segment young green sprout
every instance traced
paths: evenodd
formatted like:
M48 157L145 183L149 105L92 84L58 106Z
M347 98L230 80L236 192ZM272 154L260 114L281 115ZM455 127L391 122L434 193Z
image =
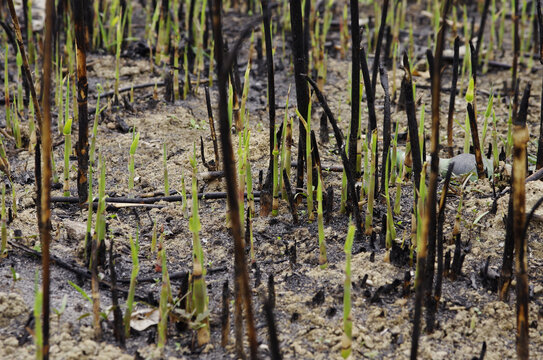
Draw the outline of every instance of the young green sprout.
M342 176L341 200L340 205L340 213L344 214L345 212L346 214L346 208L348 192L347 183L347 178L345 169L343 169ZM349 142L351 127L349 121L349 125L346 138L345 152L347 155L347 150L349 147ZM340 122L342 118L338 117L338 122Z
M120 70L120 61L121 47L123 39L122 18L122 10L123 9L119 8L119 14L114 21L116 21L116 44L115 67L115 74L114 95L114 99L116 104L118 104L120 100L119 86Z
M130 280L129 290L127 298L126 309L124 320L125 337L128 338L130 334L130 324L134 301L136 283L137 281L136 279L139 272L139 259L138 261L139 242L137 237L135 243L131 234L129 234L129 240L131 252L132 260L132 270Z
M396 231L394 225L392 209L390 201L389 186L389 166L388 155L387 157L386 165L385 182L385 194L387 207L386 224L387 227L386 232L386 241L385 239L386 248L389 249L392 247L392 243L396 236Z
M134 185L135 167L135 155L137 148L140 136L140 132L136 133L131 144L129 154L129 178L128 187L129 191L133 189Z
M170 195L169 188L168 171L167 164L167 152L166 143L164 143L163 146L163 157L164 177L164 194L165 196L169 196Z
M187 214L187 200L185 182L185 178L183 172L181 175L181 185L182 203L182 209L181 209L184 216L188 215Z
M313 206L313 190L312 167L311 137L311 122L310 118L311 110L311 102L309 102L308 111L307 122L304 118L299 112L297 108L296 111L300 122L301 121L304 126L306 130L306 148L307 182L307 203L308 221L310 222L314 221Z
M206 272L204 264L203 251L199 237L199 233L201 226L198 210L197 166L196 162L195 147L194 149L194 155L190 158L190 162L193 169L192 184L192 216L189 221L189 229L193 235L193 270L192 274L193 286L192 298L197 318L200 317L202 326L197 331L197 338L199 347L206 344L210 341L210 335L207 287L206 289L205 276Z
M326 244L324 232L323 211L323 197L322 178L319 174L317 189L317 195L318 207L317 211L318 217L318 225L319 247L319 264L321 269L326 269L328 265L326 249ZM316 173L320 174L320 170Z
M365 232L368 236L373 232L372 221L373 223L373 211L375 187L376 158L377 140L377 130L373 130L371 138L371 165L369 177L368 196L368 201L366 217L365 224Z
M351 306L351 266L352 248L356 227L351 223L349 226L347 237L344 248L346 257L345 264L345 280L344 285L343 308L343 337L341 343L341 356L346 359L351 354L352 338L352 329Z
M63 130L63 134L65 139L64 156L64 173L63 196L70 196L69 177L70 164L69 163L71 152L72 146L71 142L71 138L72 118L68 118L65 123Z
M168 305L169 299L171 296L171 289L170 285L169 276L167 270L166 251L161 241L161 249L160 254L162 273L162 280L159 304L159 312L160 318L158 325L158 348L162 348L165 346L167 338L167 325L169 309Z
M43 359L44 350L43 345L43 334L42 319L43 297L43 293L39 285L39 273L36 269L35 280L35 292L34 309L33 313L35 321L34 332L34 336L36 348L36 359Z
M278 159L279 155L279 143L277 137L276 128L273 135L274 139L273 158L273 169L272 173L273 183L273 193L272 212L272 216L278 216L279 200L279 190L280 186L279 179Z
M2 188L2 196L1 203L2 201L1 210L1 241L0 254L0 258L3 258L5 253L7 250L7 239L8 241L7 224L6 214L5 203L5 186L3 183Z

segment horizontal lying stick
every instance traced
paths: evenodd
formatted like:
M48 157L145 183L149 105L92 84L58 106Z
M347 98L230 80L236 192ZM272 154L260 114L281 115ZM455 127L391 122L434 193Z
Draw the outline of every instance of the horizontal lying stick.
M160 201L171 202L177 202L183 200L181 195L173 195L171 196L140 197L138 198L116 197L106 197L106 203L133 204L152 204ZM225 199L227 196L226 192L210 192L208 193L198 193L198 199ZM60 196L58 197L51 197L51 203L78 203L78 197L66 197ZM260 198L260 191L254 191L255 198ZM98 199L94 198L92 203L97 203ZM191 194L187 194L187 198L191 198ZM245 192L245 198L247 195Z
M54 255L51 255L51 263L71 272L80 277L86 279L91 279L91 274L89 270L83 267L65 261ZM41 259L41 252L32 249L10 240L8 240L9 245L32 257L39 259ZM142 277L137 278L137 283L149 283L154 282L158 279L161 279L161 275ZM182 279L187 276L188 272L186 271L181 271L177 272L169 273L169 280L177 280ZM207 269L207 274L210 275L216 273L224 272L228 270L225 266ZM112 285L109 281L102 280L98 281L103 288L111 289ZM145 296L139 296L137 295L134 297L140 301L149 302L149 298ZM128 293L128 290L118 287L116 289L126 297ZM117 283L130 283L130 279L126 278L117 279ZM159 305L157 303L150 305Z
M222 171L209 171L207 172L201 172L200 175L203 180L211 181L220 178L224 176L224 172ZM321 167L323 171L334 172L343 172L343 167L338 165L322 165L322 167ZM292 169L297 167L297 162L293 161L291 164Z

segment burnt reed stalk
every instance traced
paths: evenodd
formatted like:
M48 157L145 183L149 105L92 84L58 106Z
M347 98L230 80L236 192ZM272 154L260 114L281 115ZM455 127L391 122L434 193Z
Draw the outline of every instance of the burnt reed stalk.
M366 90L366 96L368 111L368 117L369 117L367 138L368 140L368 147L371 142L369 140L373 133L377 128L377 120L375 110L375 100L374 91L370 91L373 89L373 84L370 79L369 69L367 63L365 49L362 47L360 50L360 64L362 72L364 83ZM379 166L378 159L378 142L377 144L375 154L375 188L374 190L377 195L378 187L378 170Z
M113 329L115 340L119 343L121 347L125 348L125 341L123 323L122 312L119 306L118 301L117 276L115 266L116 266L114 257L113 252L114 239L112 237L109 249L109 263L111 283L111 295L113 312L114 318L113 325Z
M281 360L282 356L280 350L280 345L279 340L277 334L277 330L273 311L274 309L274 304L272 298L267 298L264 303L263 307L264 311L269 334L270 354L272 360Z
M518 60L520 53L520 46L519 25L520 17L519 4L518 0L513 3L514 5L513 26L513 39L514 37L513 45L514 51L513 55L512 72L512 91L516 91L517 86L518 66ZM518 108L518 101L515 95L513 103L513 121L516 116Z
M500 300L507 302L509 298L509 290L511 283L512 276L513 258L514 243L513 234L513 212L512 197L510 196L508 204L508 213L505 219L506 221L506 235L504 243L502 262L502 266L498 283L498 294Z
M23 62L22 71L25 77L26 81L29 85L31 97L34 105L36 121L37 122L35 152L34 163L35 167L36 191L37 199L41 199L42 189L42 185L41 181L42 177L41 152L41 129L43 121L42 112L36 92L29 67L28 59L23 41L20 25L18 20L13 2L13 0L8 0L7 2L10 14L13 24L16 36L17 45L20 51ZM41 210L41 201L36 201L36 210L38 229L41 230L42 211ZM11 37L11 32L6 31L9 37Z
M411 145L411 150L413 165L413 174L415 182L415 188L420 189L420 179L422 168L418 132L418 126L416 118L416 112L413 91L412 81L409 62L407 52L404 52L403 59L405 74L402 80L402 90L404 94L405 108L407 117L409 137ZM415 190L415 204L418 196Z
M42 185L41 200L41 224L40 234L42 246L42 276L43 308L42 312L43 320L43 348L44 359L48 359L49 347L49 326L50 304L50 272L49 265L50 255L49 246L51 239L51 222L50 197L52 172L51 167L51 153L52 149L51 134L51 106L50 102L51 88L52 60L53 30L55 16L54 11L54 0L46 0L46 13L43 58L43 98L42 103L43 115L41 127L42 149L42 176L41 181Z
M307 117L309 102L309 91L307 83L302 74L307 74L307 58L304 46L304 37L301 4L301 0L289 0L290 6L291 29L292 37L292 47L297 104L298 111L302 116ZM296 188L303 188L304 162L304 158L306 142L306 129L300 120L299 125L298 160L297 173Z
M274 73L273 52L270 23L271 15L268 0L261 0L263 15L263 21L265 41L266 51L266 60L268 87L268 96L269 118L269 163L268 172L272 172L273 162L273 157L275 125L275 96ZM270 188L272 183L270 180Z
M513 162L512 191L511 196L513 199L513 235L515 247L515 274L517 281L516 290L517 330L516 343L517 357L524 360L529 358L529 325L528 318L529 294L528 273L527 250L528 250L526 238L523 236L524 232L525 214L525 202L526 198L525 185L527 162L527 143L529 139L529 134L526 126L526 122L529 103L530 89L530 83L525 88L521 102L519 113L514 122L513 139L514 144L513 151Z
M355 171L346 155L345 148L344 137L341 130L338 126L336 121L321 91L320 91L316 82L310 78L306 76L307 81L309 82L314 90L317 97L332 126L336 140L336 145L341 156L347 179L347 185L349 194L348 198L351 202L352 209L355 219L357 234L357 238L362 235L362 222L360 212L358 205L358 197L355 186L356 182Z
M217 138L215 128L211 103L209 91L209 89L206 85L205 90L206 104L210 129L211 139L212 139L215 158L215 168L218 172L219 168L219 154ZM212 76L212 74L209 75Z
M441 297L444 266L443 262L444 258L443 249L444 251L443 228L445 217L447 194L454 164L450 163L448 168L443 187L439 205L437 232L437 270L436 279L434 287L434 301L436 306L435 313ZM427 326L434 326L433 322L429 322ZM428 283L432 283L433 281L428 281ZM429 259L432 259L431 255ZM433 266L433 260L431 260ZM431 273L433 277L433 271ZM433 318L435 319L435 314Z
M418 337L420 334L422 306L425 289L431 289L432 284L427 283L428 279L426 272L428 249L427 244L431 244L435 249L436 235L436 225L437 221L436 208L437 189L439 172L439 131L440 115L439 111L440 99L441 76L440 72L441 66L441 59L443 51L446 28L446 17L451 5L451 0L447 0L443 6L442 21L437 37L436 47L434 58L431 92L432 96L432 123L430 153L431 158L429 182L424 213L422 219L422 229L421 240L417 252L417 279L415 280L416 288L413 340L411 350L411 360L417 359L418 341ZM413 134L416 138L418 134Z
M456 91L458 76L459 62L459 58L460 38L457 36L454 41L454 54L453 59L452 80L449 102L448 116L447 123L447 148L449 157L453 157L453 133L454 111L455 103Z
M76 148L78 163L78 177L77 186L79 201L80 206L87 201L88 195L88 178L89 153L88 130L88 119L87 102L88 88L86 62L86 54L88 34L87 33L87 27L85 23L86 1L74 1L73 6L73 11L75 34L77 49L76 53L77 73L77 83L78 121L79 125L78 136L78 142Z
M540 63L543 64L543 13L541 7L541 1L537 1L537 16L539 27L539 43L540 59Z
M382 64L379 68L381 83L384 93L384 110L383 133L383 145L382 164L382 168L386 170L386 164L389 152L391 139L391 105L387 71ZM383 193L385 185L386 171L381 171L381 181L380 192ZM392 167L396 164L392 164L391 169Z
M350 0L352 51L351 76L351 116L349 141L348 156L351 168L356 169L357 146L360 111L360 45L359 16L358 0Z
M237 177L230 133L227 109L227 82L229 70L232 63L231 56L227 56L227 61L223 61L223 53L222 22L221 17L222 5L221 0L212 0L210 4L211 8L215 48L214 52L218 75L220 130L223 164L226 180L228 205L234 240L234 261L236 289L236 309L238 320L241 315L241 301L245 305L247 328L251 359L256 359L258 346L252 306L251 292L249 286L249 281L240 221L237 191ZM236 338L238 356L243 356L243 345L240 338ZM242 330L238 321L236 322L238 335ZM237 52L237 46L232 50Z
M478 57L482 43L485 27L487 15L489 11L490 0L485 0L482 14L481 15L481 19L480 26L477 33L477 41L475 51L475 53ZM476 66L478 65L477 63Z
M372 89L373 95L375 98L377 76L379 67L381 66L380 61L380 56L382 44L386 22L387 14L388 12L389 0L383 0L383 6L381 10L381 20L378 32L378 35L376 45L374 60L372 66Z
M467 108L473 145L475 154L477 173L479 179L485 178L486 175L483 163L480 144L475 113L472 104L468 102Z
M538 145L536 165L536 170L538 170L543 167L543 78L542 81L542 91L541 95L540 114L540 127ZM543 24L542 27L543 29Z

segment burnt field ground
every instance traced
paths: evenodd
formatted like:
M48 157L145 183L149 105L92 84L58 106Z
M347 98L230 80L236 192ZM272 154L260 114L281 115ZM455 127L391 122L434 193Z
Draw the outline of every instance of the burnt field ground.
M244 3L203 0L130 1L89 1L87 9L59 1L55 26L47 25L46 1L15 5L23 41L19 46L8 2L0 2L2 85L0 124L1 217L0 300L0 357L4 359L42 358L47 351L52 359L267 358L478 359L543 358L543 297L542 186L543 149L541 139L542 103L541 20L538 2L476 1L296 1Z

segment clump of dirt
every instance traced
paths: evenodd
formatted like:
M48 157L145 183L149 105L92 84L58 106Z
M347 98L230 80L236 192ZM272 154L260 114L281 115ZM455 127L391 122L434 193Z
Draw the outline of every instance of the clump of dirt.
M11 292L10 293L0 292L0 327L3 328L8 326L12 320L17 318L28 311L28 307L27 306L21 295Z

